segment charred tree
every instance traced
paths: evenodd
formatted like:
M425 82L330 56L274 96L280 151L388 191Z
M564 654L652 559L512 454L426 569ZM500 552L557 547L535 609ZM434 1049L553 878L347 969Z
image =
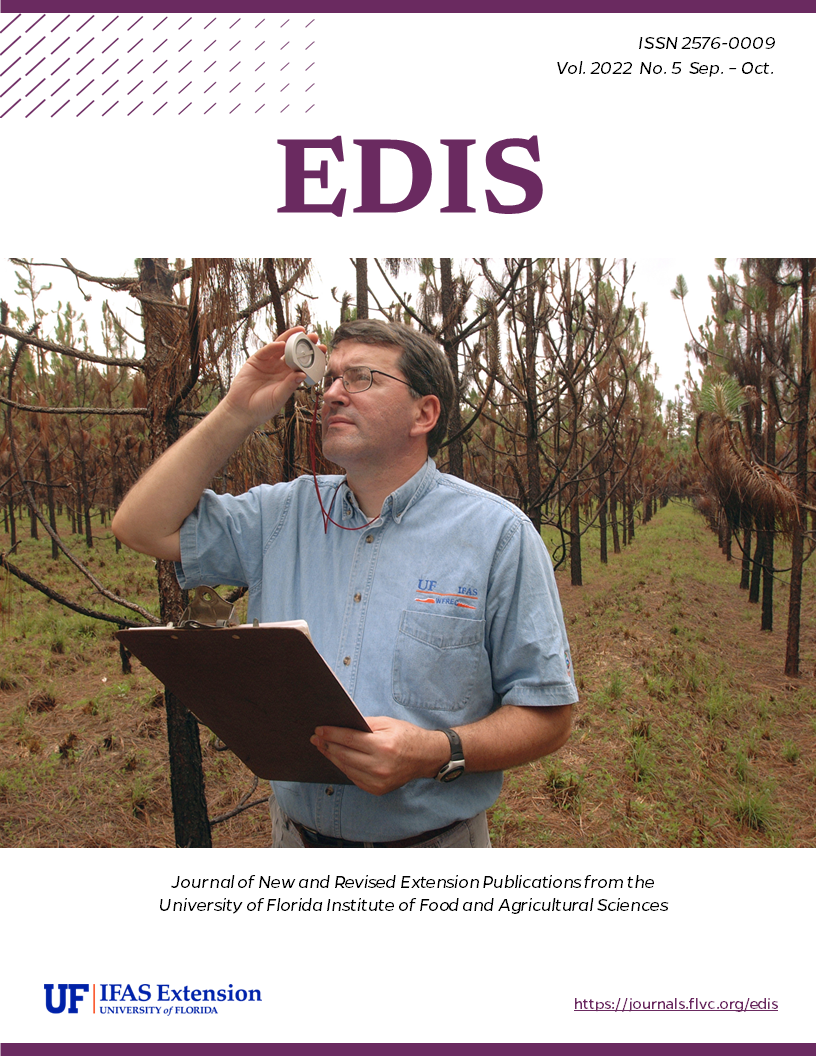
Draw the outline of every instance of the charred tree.
M181 396L197 368L195 361L197 350L191 350L186 317L174 295L176 277L166 258L144 258L141 263L140 280L137 295L141 303L145 343L144 369L152 460L157 459L180 435ZM165 697L171 789L176 845L182 847L210 847L212 842L207 808L198 721L176 697L165 688ZM157 561L157 579L162 623L179 622L185 606L185 600L171 561Z
M796 493L800 504L806 503L808 484L808 449L810 418L810 401L813 354L810 320L810 306L813 260L804 259L800 260L802 301L802 318L799 378L796 387L795 445L796 453ZM806 512L802 508L793 526L791 542L791 556L792 560L786 645L785 673L790 676L799 676L799 650L804 554L804 534L806 522Z
M451 440L447 448L449 463L448 472L460 478L464 478L463 440L461 435L462 427L460 399L460 379L458 345L455 334L454 317L456 301L452 268L452 258L440 258L440 303L442 318L441 340L453 374L455 398L450 416L448 432Z

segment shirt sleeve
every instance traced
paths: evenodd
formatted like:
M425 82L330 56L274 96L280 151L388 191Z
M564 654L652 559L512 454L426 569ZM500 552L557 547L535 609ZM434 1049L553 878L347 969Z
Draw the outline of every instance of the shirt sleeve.
M531 522L526 518L515 521L504 535L494 557L488 600L488 638L494 691L504 704L531 706L554 706L574 703L578 700L568 640L550 556Z
M252 587L261 577L263 546L263 520L260 488L255 488L239 496L219 495L209 490L204 492L196 508L184 521L180 534L181 561L176 563L176 574L181 588L188 589L196 586L223 584Z

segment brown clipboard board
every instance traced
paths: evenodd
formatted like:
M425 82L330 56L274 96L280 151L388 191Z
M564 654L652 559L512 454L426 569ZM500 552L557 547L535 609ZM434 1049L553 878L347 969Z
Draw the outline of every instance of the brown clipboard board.
M365 719L303 629L289 625L245 626L216 628L137 628L116 632L116 637L202 722L214 732L258 777L271 780L349 785L351 781L313 746L309 739L318 725L330 725L370 731Z

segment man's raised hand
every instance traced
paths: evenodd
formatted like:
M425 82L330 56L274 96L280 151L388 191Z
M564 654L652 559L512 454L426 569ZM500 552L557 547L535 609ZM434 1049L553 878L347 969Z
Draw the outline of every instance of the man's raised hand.
M256 429L278 413L306 376L303 372L293 370L284 362L284 352L287 339L293 334L306 331L303 326L291 328L257 351L247 360L234 379L224 403L233 414L245 416ZM314 343L318 343L317 333L307 335ZM325 345L320 348L325 352Z

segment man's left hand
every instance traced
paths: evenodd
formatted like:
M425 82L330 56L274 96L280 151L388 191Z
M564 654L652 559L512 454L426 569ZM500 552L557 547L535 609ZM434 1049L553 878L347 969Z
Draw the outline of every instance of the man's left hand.
M450 757L450 747L446 736L438 731L427 730L402 720L388 717L367 717L367 722L372 732L363 732L341 727L320 726L309 740L356 785L363 790L376 795L388 793L419 777L433 777Z
M450 745L444 733L419 727L402 720L381 716L366 718L372 733L328 726L317 728L311 742L361 789L381 796L419 777L433 778L450 758ZM477 772L505 770L544 757L562 746L570 736L571 704L550 707L504 705L477 722L455 727L461 738L468 771Z

